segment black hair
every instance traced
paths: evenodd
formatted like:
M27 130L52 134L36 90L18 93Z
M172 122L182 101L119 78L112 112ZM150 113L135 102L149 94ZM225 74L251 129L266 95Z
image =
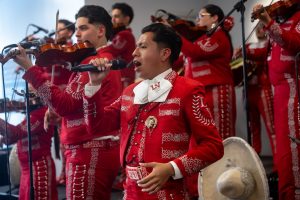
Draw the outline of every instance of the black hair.
M172 28L161 23L153 23L143 28L141 32L143 34L147 32L152 32L153 34L153 42L154 40L157 44L166 48L170 48L171 50L170 60L170 64L174 64L172 63L177 60L179 56L181 50L182 42L180 37Z
M213 4L209 4L203 7L203 10L204 8L207 12L208 13L212 15L210 16L216 16L214 15L218 16L218 22L220 22L224 17L224 13L222 9L218 6ZM228 31L223 28L223 24L221 24L222 29L223 29L227 36L230 42L231 48L231 54L233 54L233 49L232 40L230 35Z
M72 35L75 31L75 24L68 20L64 19L61 19L57 22L60 23L64 24L65 27L68 27L66 29L72 32Z
M106 37L108 40L111 36L112 32L112 26L111 17L109 14L103 7L94 5L85 5L87 6L83 6L78 12L75 17L77 19L80 17L84 17L88 18L88 22L92 24L103 24L106 30Z
M129 25L132 21L134 16L134 13L132 7L125 3L116 3L112 5L112 9L119 9L122 13L124 15L129 17L130 18L129 21Z

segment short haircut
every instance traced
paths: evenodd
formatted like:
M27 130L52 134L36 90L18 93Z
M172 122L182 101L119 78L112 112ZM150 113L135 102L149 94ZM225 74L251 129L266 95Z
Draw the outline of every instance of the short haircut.
M166 48L170 48L171 50L170 60L170 64L173 64L178 58L181 50L182 42L180 37L172 28L161 23L153 23L143 28L141 32L143 34L147 32L152 32L153 34L153 41L154 41L159 44L158 45L163 47Z
M105 27L106 31L106 38L108 39L111 37L112 33L112 26L111 17L109 14L103 7L94 5L85 5L87 6L83 6L78 12L75 17L77 20L79 17L83 17L88 18L88 22L92 24L101 24Z
M134 16L134 13L132 7L125 3L115 3L114 5L113 3L112 9L119 9L122 13L124 16L128 16L130 18L129 23L129 25L132 21Z
M75 24L68 20L64 19L61 19L57 22L60 23L64 24L65 27L68 27L66 29L72 32L72 35L75 31Z

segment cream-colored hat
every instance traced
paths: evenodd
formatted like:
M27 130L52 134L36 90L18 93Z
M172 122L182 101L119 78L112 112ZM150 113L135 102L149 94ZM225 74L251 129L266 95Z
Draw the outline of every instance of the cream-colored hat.
M199 176L199 199L202 200L269 200L269 192L266 175L264 168L259 157L252 147L244 140L238 137L231 137L224 140L224 155L222 159L205 168Z

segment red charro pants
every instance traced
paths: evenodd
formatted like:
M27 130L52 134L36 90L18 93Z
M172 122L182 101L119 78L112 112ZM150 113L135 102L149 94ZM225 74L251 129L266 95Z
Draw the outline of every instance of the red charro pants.
M34 161L33 160L32 167L33 165L34 195L34 199L37 200L57 200L58 196L56 188L56 183L55 166L53 160L50 155L49 156L45 156L38 160ZM30 200L30 174L29 167L27 162L25 163L20 162L21 168L21 175L20 184L19 199L22 200Z
M66 167L66 196L68 200L75 200L79 199L90 200L110 200L112 185L120 167L119 150L119 141L103 140L93 140L80 145L65 145Z
M248 85L248 99L250 127L252 136L252 145L255 150L258 154L261 152L262 145L261 140L261 124L260 115L263 118L270 143L273 155L274 163L275 165L276 144L276 140L274 128L274 117L273 102L273 98L272 89L270 84L266 84L262 85Z
M299 128L299 119L298 100L295 81L294 79L287 79L286 82L274 86L275 90L274 95L274 118L275 122L276 144L276 148L277 164L279 180L279 200L299 200L300 198L300 145L290 140L289 136L300 139Z

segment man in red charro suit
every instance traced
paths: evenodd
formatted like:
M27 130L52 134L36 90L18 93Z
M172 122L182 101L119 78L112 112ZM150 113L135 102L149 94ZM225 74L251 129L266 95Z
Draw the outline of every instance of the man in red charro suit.
M50 149L51 145L51 139L53 135L53 129L51 128L47 131L44 130L43 125L43 120L45 112L47 107L43 106L43 107L30 112L30 118L32 141L32 156L34 196L34 199L39 199L56 200L58 199L56 187L55 166L52 158ZM20 200L30 200L30 171L28 161L28 149L27 126L27 121L25 118L19 125L15 126L7 124L7 134L8 144L12 144L17 142L17 153L21 168L21 173L19 195ZM3 134L5 133L5 121L0 118L0 133ZM5 137L0 137L0 144L7 142Z
M292 199L290 200L300 199L300 172L299 168L300 164L300 146L291 140L290 137L296 139L300 138L300 134L299 127L300 127L298 98L296 86L298 78L296 77L295 68L295 61L296 55L300 50L300 13L298 10L298 1L295 1L294 5L290 7L288 12L283 16L276 16L276 21L272 19L268 13L264 10L260 4L254 6L253 11L258 13L257 16L263 24L270 38L271 45L270 52L268 59L269 75L271 83L274 87L274 122L276 138L276 154L279 183L279 199L281 200ZM283 1L283 3L291 3L288 1Z
M64 92L58 87L50 83L46 76L44 76L42 70L37 66L32 66L25 53L24 49L20 48L21 55L16 56L15 61L27 70L23 77L35 87L39 96L47 103L49 107L62 117L62 130L61 141L64 145L65 149L66 163L66 195L67 199L101 199L106 200L110 199L111 187L120 166L118 161L119 149L119 130L113 130L109 132L96 131L92 134L87 132L83 114L83 103L82 98L85 85L89 83L88 72L74 72L71 76L68 84ZM103 48L106 44L107 40L110 36L112 27L111 18L105 9L99 6L88 5L81 8L76 16L76 36L78 42L89 41L97 50L97 55L88 57L80 63L88 64L92 59L101 58L112 59L112 54ZM106 93L102 100L102 104L109 105L120 95L122 89L120 73L116 71L110 73L102 83L101 88Z
M257 27L255 31L258 41L257 43L250 43L246 45L247 60L249 60L248 67L250 70L251 75L248 79L248 108L250 124L250 128L252 136L252 146L258 154L261 152L261 122L260 117L261 115L265 123L266 130L269 138L274 160L274 171L275 169L276 140L274 126L273 96L271 85L268 75L267 56L269 45L268 38L261 22ZM241 57L241 47L235 51L234 58Z
M105 92L102 88L102 80L106 73L90 73L91 84L95 86L101 84L101 89L87 93L84 101L85 119L91 135L97 127L105 127L108 131L117 128L121 128L121 139L120 154L121 164L126 170L126 178L124 199L129 200L145 199L150 200L154 199L177 200L188 199L186 187L182 178L199 172L203 168L221 158L223 154L222 140L216 128L209 110L204 101L204 88L199 82L179 76L171 68L172 63L176 60L179 54L181 45L181 39L171 28L160 23L148 25L143 30L133 54L136 72L139 72L144 81L128 86L123 92L122 96L111 105L107 107L100 102ZM92 62L102 70L106 68L106 59L99 59ZM195 148L189 150L189 142L192 135L195 140Z
M184 76L198 81L204 85L205 89L205 99L210 109L217 128L222 138L225 139L228 137L235 136L236 106L235 92L232 74L229 64L231 60L233 51L231 39L229 32L233 26L233 18L227 18L216 30L213 34L209 35L205 34L199 35L195 41L191 41L187 40L185 35L180 35L183 42L181 50L182 54L176 62L175 66L184 66ZM224 17L224 12L219 6L212 4L207 4L199 10L197 22L196 26L208 31L215 27ZM198 188L197 184L198 175L196 175L186 179L189 185L188 189L191 197L198 200ZM192 139L191 148L195 145Z
M112 42L108 46L109 51L113 54L115 58L119 58L124 60L128 63L132 61L133 57L132 58L132 53L135 48L135 39L131 29L129 26L133 19L134 15L133 9L128 4L124 3L115 3L112 7L111 15L112 17L113 29ZM121 70L122 81L123 85L123 89L134 82L135 78L135 72L133 68L126 68Z

